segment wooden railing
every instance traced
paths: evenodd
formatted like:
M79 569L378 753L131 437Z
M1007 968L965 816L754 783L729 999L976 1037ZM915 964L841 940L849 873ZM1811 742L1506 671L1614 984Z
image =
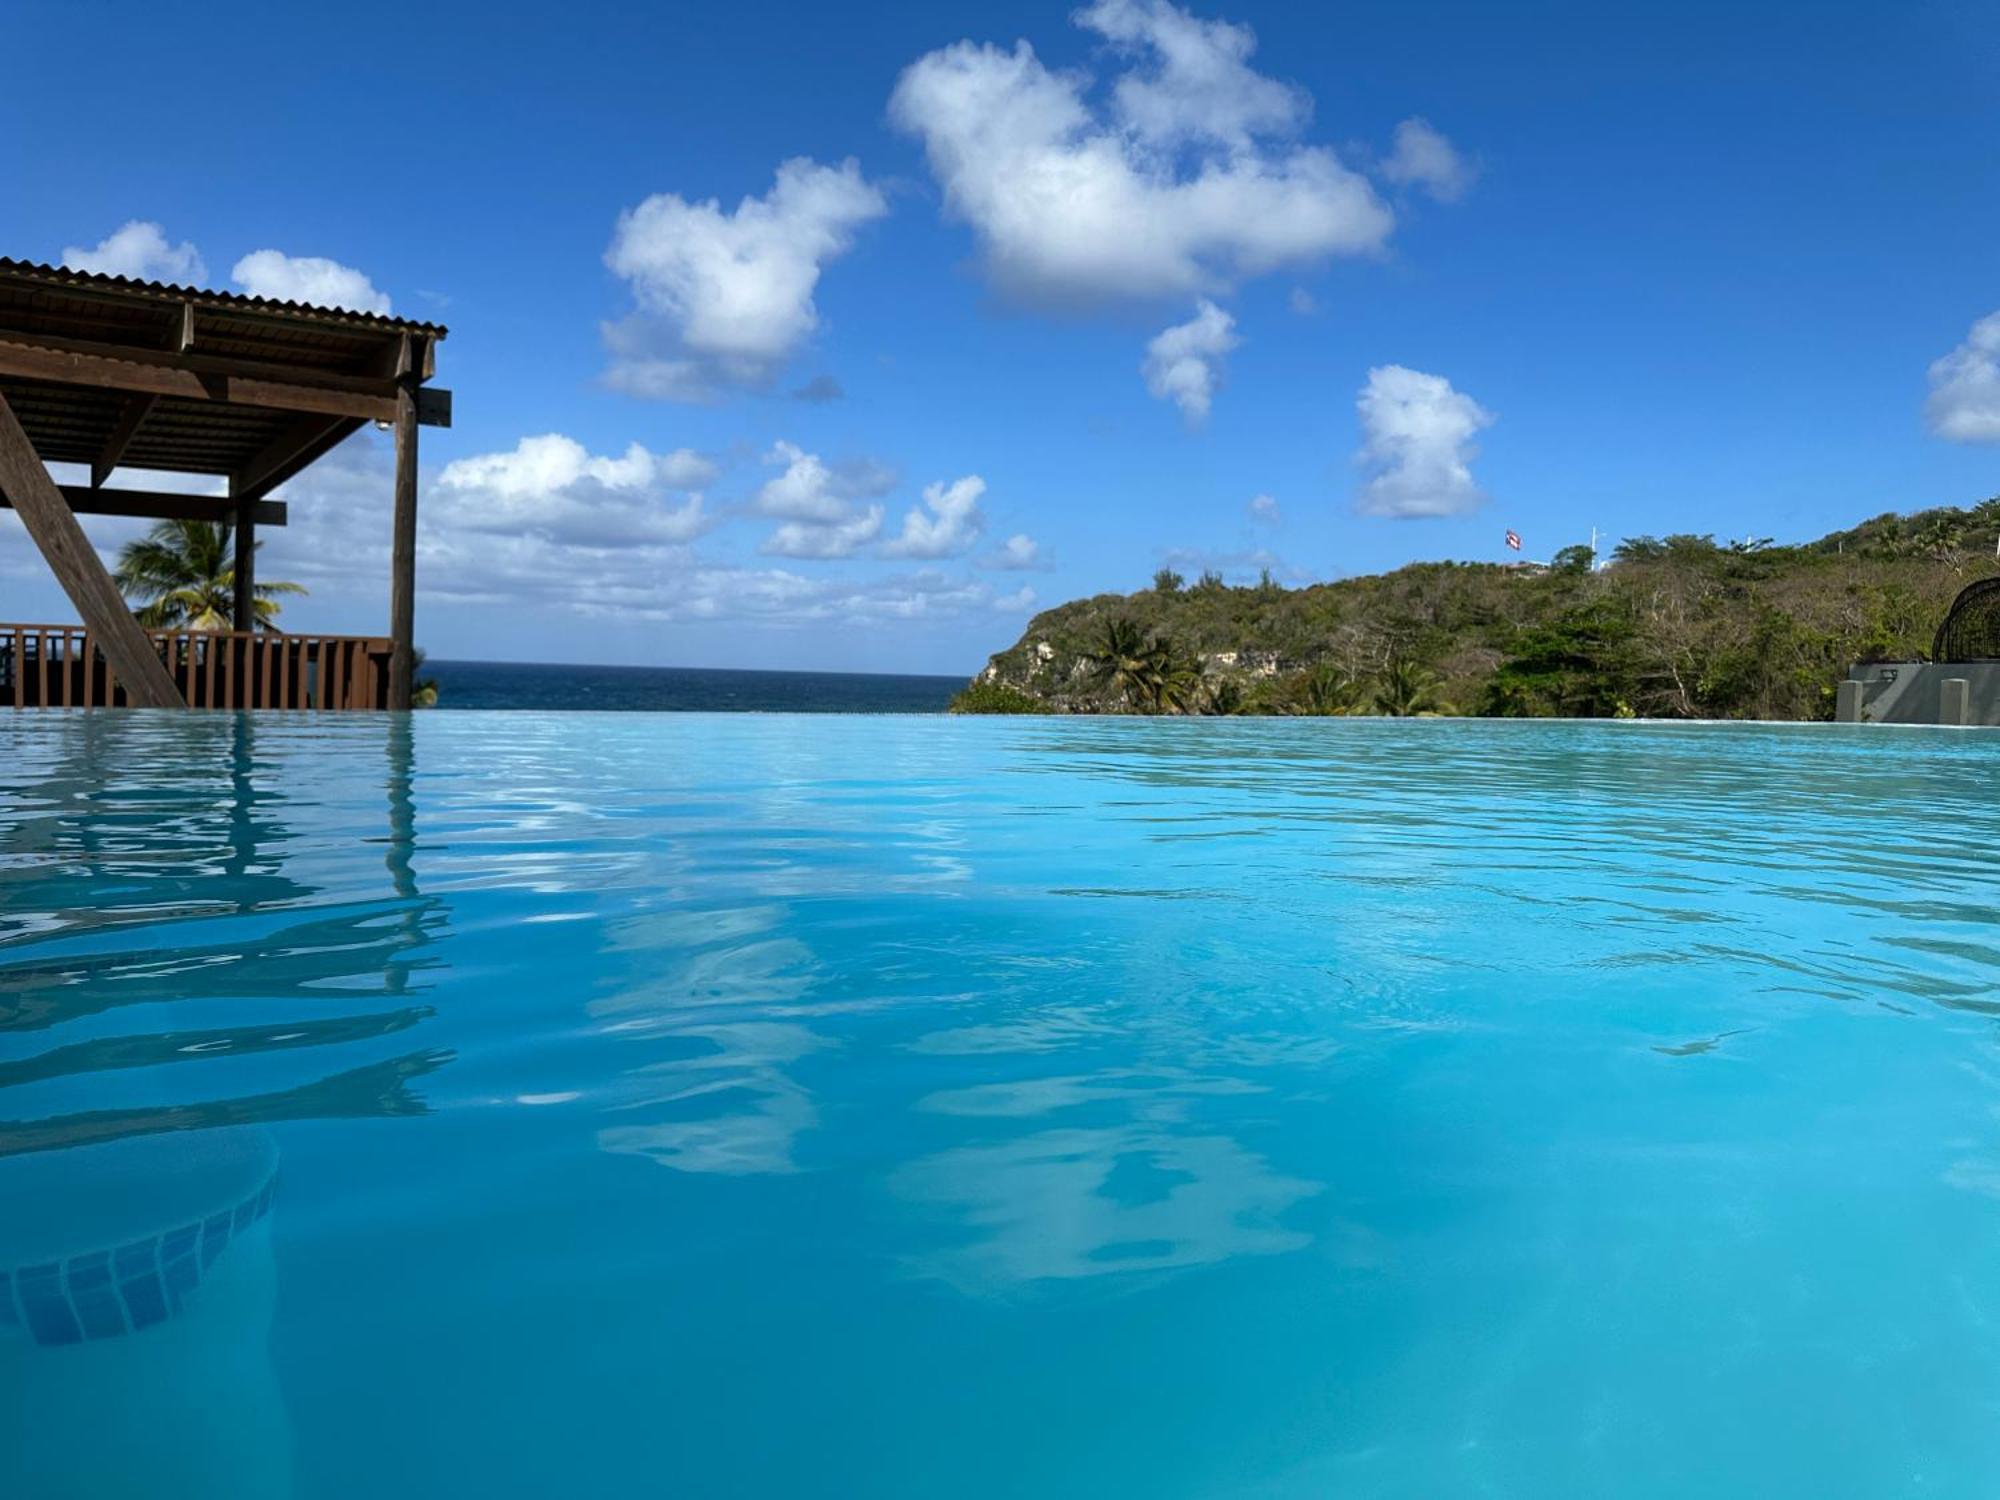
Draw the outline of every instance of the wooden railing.
M150 631L148 635L190 708L383 709L387 702L391 643L387 638L244 632ZM87 630L77 626L0 624L0 707L109 707L125 705L125 692Z

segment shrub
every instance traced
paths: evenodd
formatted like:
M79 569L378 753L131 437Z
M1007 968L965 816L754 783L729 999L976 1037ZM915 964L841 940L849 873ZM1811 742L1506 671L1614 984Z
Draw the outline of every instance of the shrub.
M1048 707L1033 695L1009 685L981 680L972 683L955 695L949 705L948 711L957 714L1041 714L1049 712Z

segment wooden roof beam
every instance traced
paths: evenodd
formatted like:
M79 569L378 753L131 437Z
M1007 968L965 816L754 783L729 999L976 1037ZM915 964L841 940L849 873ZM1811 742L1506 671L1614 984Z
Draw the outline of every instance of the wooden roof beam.
M73 513L142 518L234 522L238 502L230 497L122 489L95 489L81 486L63 485L58 487ZM256 501L253 518L259 525L284 526L288 522L288 507L284 501ZM10 499L0 495L0 508L12 508Z
M375 367L378 375L394 383L400 383L414 378L418 383L430 380L436 373L436 337L406 331L390 346L384 350Z
M125 410L91 467L91 488L101 488L109 475L116 467L139 430L159 400L159 396L142 394L128 400Z
M238 499L258 500L330 451L364 424L353 419L310 416L296 419L266 445L263 450L230 475L230 495Z
M394 422L398 403L393 395L378 396L324 386L139 362L121 350L116 356L86 353L11 339L0 339L0 378L14 378L200 401L320 414L364 421Z
M176 334L163 334L160 344L70 337L46 332L15 329L0 325L0 337L42 349L217 375L274 381L372 396L393 396L397 384L389 374L364 370L329 368L316 364L207 353L174 347ZM394 365L392 356L382 368L386 370Z

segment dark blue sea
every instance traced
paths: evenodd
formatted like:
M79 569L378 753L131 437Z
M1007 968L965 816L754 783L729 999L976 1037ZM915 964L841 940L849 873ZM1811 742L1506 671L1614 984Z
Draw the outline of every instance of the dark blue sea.
M814 672L532 664L432 660L425 663L424 673L439 682L441 709L468 709L864 713L943 713L952 695L965 685L966 677Z

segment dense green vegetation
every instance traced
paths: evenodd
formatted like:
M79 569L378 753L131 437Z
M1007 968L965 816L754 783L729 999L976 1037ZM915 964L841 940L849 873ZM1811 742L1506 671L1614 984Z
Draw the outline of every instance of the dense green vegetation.
M1972 579L1994 571L2000 496L1972 508L1881 515L1850 530L1794 547L1690 535L1629 539L1597 570L1586 548L1565 548L1548 566L1418 563L1390 573L1288 590L1269 579L1241 588L1208 573L1192 584L1163 569L1149 590L1077 600L1044 612L953 703L960 712L1266 713L1817 719L1831 718L1836 684L1855 660L1922 658L1953 595Z
M1034 714L1048 712L1047 706L1032 695L997 682L975 681L953 697L951 708L952 712L989 714Z

